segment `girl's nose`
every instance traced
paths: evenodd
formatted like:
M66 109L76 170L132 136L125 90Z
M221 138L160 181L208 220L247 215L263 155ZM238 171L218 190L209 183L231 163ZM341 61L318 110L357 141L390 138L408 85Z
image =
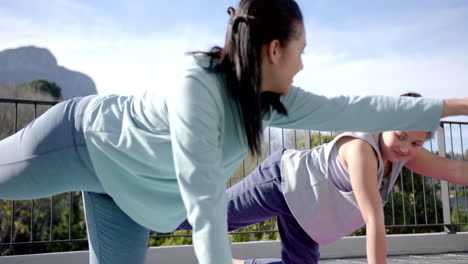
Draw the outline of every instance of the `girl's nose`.
M400 151L403 153L407 153L408 152L408 148L406 144L401 144L400 147Z

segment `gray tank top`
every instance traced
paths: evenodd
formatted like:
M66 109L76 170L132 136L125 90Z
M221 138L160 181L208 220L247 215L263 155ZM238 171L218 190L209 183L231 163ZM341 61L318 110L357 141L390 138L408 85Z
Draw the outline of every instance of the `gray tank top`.
M337 150L336 143L332 148L330 155L329 162L329 179L339 190L347 192L352 191L352 188L348 170L342 163L339 157L338 148Z
M378 159L378 171L376 175L379 185L382 203L387 201L388 194L391 190L405 162L403 161L393 164L389 175L387 184L383 184L383 164L379 149L379 133L346 132L339 135L330 142L306 151L286 150L283 155L281 162L282 184L282 191L289 208L297 221L309 236L322 246L335 241L355 231L365 224L361 214L353 192L350 187L349 176L340 174L347 172L343 166L340 170L336 157L331 161L333 149L340 138L347 136L359 138L367 142L375 149ZM329 170L332 163L335 169ZM337 174L330 176L332 172Z

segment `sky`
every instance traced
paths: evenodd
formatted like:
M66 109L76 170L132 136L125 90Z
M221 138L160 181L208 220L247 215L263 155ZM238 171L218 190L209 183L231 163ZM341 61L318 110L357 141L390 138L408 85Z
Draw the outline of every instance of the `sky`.
M468 96L468 0L454 0L375 1L368 0L298 0L305 19L307 47L303 56L304 68L294 79L294 84L314 93L330 96L343 94L358 95L378 94L383 95L398 95L405 92L416 91L427 97L443 98ZM187 51L206 50L215 45L223 45L226 26L228 21L227 7L236 5L238 0L131 0L0 0L0 50L31 45L48 48L55 56L61 66L87 74L95 81L99 94L133 94L149 89L169 89L176 77Z

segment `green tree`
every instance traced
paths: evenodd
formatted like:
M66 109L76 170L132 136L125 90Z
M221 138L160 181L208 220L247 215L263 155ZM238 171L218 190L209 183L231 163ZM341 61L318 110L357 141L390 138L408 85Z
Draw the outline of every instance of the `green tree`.
M311 149L312 148L331 141L338 133L334 133L324 132L326 133L320 132L313 132L315 133L310 133L309 144ZM305 137L301 137L298 142L298 149L305 149L307 148L305 139L307 138Z
M452 211L451 218L452 223L468 223L468 213L463 205L458 205L458 207L453 209ZM468 231L468 224L466 225L457 225L453 227L454 230L452 231L457 232L464 232Z
M40 79L32 81L29 85L32 88L38 91L42 91L43 92L51 95L56 98L61 98L61 89L56 83L41 79Z
M16 88L17 92L17 98L23 99L36 100L56 100L61 99L62 93L62 89L54 82L42 79L38 79L24 84L20 85Z
M19 201L15 201L14 220L13 231L12 229L11 222L13 211L13 201L0 200L0 238L2 243L13 241L16 242L42 241L57 240L80 239L86 238L86 228L81 197L81 192L73 192L40 199ZM87 249L87 244L82 242L71 243L47 243L31 245L19 245L12 247L4 247L0 248L0 255L23 254L49 252L58 252L72 250L82 250Z
M440 181L431 179L412 172L404 167L396 183L385 207L385 215L386 225L393 225L397 226L389 230L390 234L412 233L419 232L440 232L442 228L438 227L425 226L432 224L439 224L443 222L442 209L442 204L440 198ZM423 224L423 226L416 227L402 227L405 225L417 225Z

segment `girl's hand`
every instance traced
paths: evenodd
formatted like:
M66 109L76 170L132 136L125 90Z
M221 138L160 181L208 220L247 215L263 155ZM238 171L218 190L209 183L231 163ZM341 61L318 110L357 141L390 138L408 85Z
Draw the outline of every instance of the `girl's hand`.
M467 98L447 99L444 100L443 107L442 117L452 116L459 115L468 115L468 96Z

